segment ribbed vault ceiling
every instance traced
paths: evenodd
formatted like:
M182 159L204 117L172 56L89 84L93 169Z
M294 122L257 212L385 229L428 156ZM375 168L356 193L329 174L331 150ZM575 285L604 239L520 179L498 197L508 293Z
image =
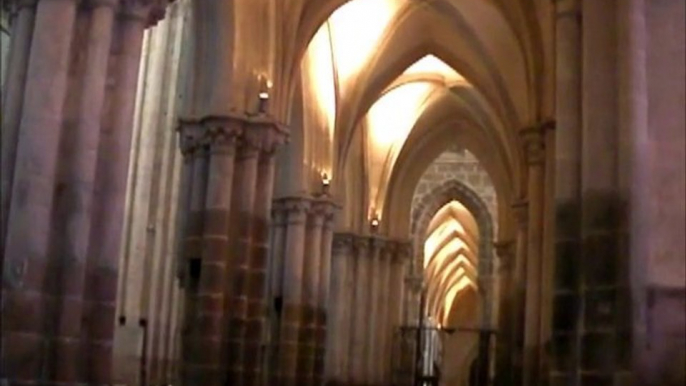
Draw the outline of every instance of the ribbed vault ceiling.
M479 235L478 227L474 217L459 201L451 201L440 209L434 216L429 225L424 246L424 273L427 286L427 304L430 316L443 325L447 325L453 307L459 307L458 300L462 291L477 288L477 275Z
M495 165L503 185L511 186L521 160L515 130L534 118L537 91L531 81L531 63L541 60L533 35L520 28L523 7L489 1L461 0L353 0L341 3L320 26L305 50L300 70L302 82L305 169L313 177L325 173L336 181L346 168L362 169L364 182L359 185L365 193L360 199L363 204L347 204L365 210L367 218L382 217L396 162L404 147L413 146L408 141L413 131L432 129L416 124L449 109L452 115L451 120L471 122L468 135L485 144L487 155ZM364 151L351 153L350 149L361 145ZM477 157L483 158L478 149L472 149ZM350 160L351 154L363 159Z

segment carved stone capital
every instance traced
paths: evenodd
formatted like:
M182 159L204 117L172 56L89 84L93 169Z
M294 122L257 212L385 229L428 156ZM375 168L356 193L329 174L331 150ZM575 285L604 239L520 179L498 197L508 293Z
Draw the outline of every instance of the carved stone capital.
M336 204L330 201L321 199L314 199L312 205L311 210L312 214L320 217L322 221L324 229L330 229L333 227L333 223L335 219L335 214L337 210Z
M357 255L363 252L367 252L369 250L370 244L370 240L366 236L354 235L353 236L352 245L354 253Z
M288 130L283 126L274 121L262 118L244 118L243 129L242 146L249 148L268 155L274 154L277 149L287 141L288 137Z
M206 119L202 121L203 131L201 141L209 146L211 153L216 154L234 154L237 142L241 134L241 127L239 123L231 120L217 119Z
M370 240L371 249L375 251L381 252L385 248L388 243L388 241L384 239L376 237L371 237Z
M287 223L290 224L304 224L307 218L307 214L311 204L309 200L305 198L301 197L288 197L280 200L280 204L285 214Z
M334 255L337 255L349 252L352 250L353 242L353 235L346 233L335 233L333 239L332 251Z
M204 128L200 122L190 119L179 119L179 124L176 131L179 133L179 145L181 153L185 156L192 156L197 151L199 147L203 146L202 140Z

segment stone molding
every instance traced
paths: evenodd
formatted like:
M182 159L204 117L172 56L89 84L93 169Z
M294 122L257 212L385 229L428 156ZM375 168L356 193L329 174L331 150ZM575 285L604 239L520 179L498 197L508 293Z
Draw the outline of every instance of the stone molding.
M344 232L334 233L334 251L340 252L346 250L353 251L357 257L357 253L365 251L370 252L374 250L378 251L378 255L388 257L393 261L403 263L410 260L413 255L413 247L411 241L399 240L369 235L362 235ZM376 255L369 253L366 257L371 258Z
M267 156L273 155L278 148L288 140L289 131L286 127L272 120L260 117L236 116L210 116L200 119L179 119L179 124L177 128L180 137L179 141L181 152L185 155L190 154L202 147L211 146L228 151L237 150L242 157L256 156L260 154Z
M289 216L289 211L298 210L302 210L307 219L313 220L317 221L317 226L327 230L332 229L335 219L335 215L339 208L335 202L322 198L315 198L307 197L294 196L290 197L283 197L273 200L271 213L275 226L282 226L287 223Z

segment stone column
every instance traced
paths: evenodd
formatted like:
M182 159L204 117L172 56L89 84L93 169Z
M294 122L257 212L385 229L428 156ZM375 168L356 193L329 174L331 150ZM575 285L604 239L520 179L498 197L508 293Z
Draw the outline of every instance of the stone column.
M93 216L90 237L89 258L86 270L86 300L89 304L89 313L87 317L87 331L92 340L88 368L93 370L108 369L101 374L92 374L92 382L111 383L109 371L111 359L113 333L110 329L114 319L118 270L124 214L133 118L144 30L160 9L155 7L163 5L133 1L120 8L116 29L117 37L113 42L109 68L115 80L106 97L105 106L112 106L103 113L109 118L103 123L100 136L93 203ZM102 331L107 331L104 337L98 334Z
M353 239L351 235L337 232L334 237L333 244L330 294L327 306L327 311L330 323L327 330L325 379L328 384L337 385L344 385L349 382L350 343L352 334L352 323L351 316L354 287L353 270Z
M306 246L303 271L303 299L304 311L301 329L303 335L300 339L300 345L298 364L298 372L301 376L303 384L312 384L314 375L316 342L315 338L320 310L317 306L320 287L321 259L321 239L324 217L318 202L312 202L308 216L306 236Z
M627 366L629 362L630 343L629 334L618 335L617 327L630 320L630 311L626 303L628 299L628 261L624 247L626 238L620 233L621 227L627 213L626 202L619 189L619 81L617 59L619 54L617 26L618 20L617 9L621 2L594 2L582 1L581 9L583 19L582 44L582 117L581 188L581 241L579 323L580 362L577 371L578 381L580 385L609 383L619 381L616 376L620 366Z
M377 328L379 339L378 362L379 370L377 384L382 385L391 384L391 368L393 328L390 322L389 314L390 304L395 295L391 293L390 283L391 275L391 267L393 256L392 242L386 242L383 246L380 254L379 275L379 280L378 315Z
M278 363L279 359L278 352L280 339L279 336L281 323L280 318L282 309L283 293L283 279L287 225L287 214L281 200L275 199L272 206L271 243L270 248L269 271L269 287L268 292L270 301L268 311L269 328L268 335L268 348L266 373L265 375L267 379L266 384L277 384L278 379L275 375L279 369Z
M245 377L244 368L246 348L244 339L247 335L248 303L246 288L248 280L252 237L253 217L257 184L258 164L260 150L258 140L253 136L246 138L243 134L237 149L234 181L233 186L232 208L229 238L233 241L229 254L230 268L225 279L226 291L225 311L229 319L225 326L225 352L228 369L228 383L237 384Z
M227 252L231 246L228 234L236 138L238 132L235 127L205 127L203 142L209 143L209 170L203 210L203 224L201 242L201 255L197 291L196 305L192 318L196 332L193 340L188 342L188 351L193 361L195 369L188 379L191 382L201 382L208 385L223 385L222 340L222 327L226 322L224 310L221 306L224 302L224 280L228 268L226 258Z
M54 294L55 308L52 317L63 326L64 337L77 338L86 330L82 327L83 318L71 321L75 314L88 314L88 309L84 309L86 270L89 249L94 187L104 98L107 64L109 58L116 2L112 1L99 1L91 3L88 37L82 73L78 76L81 86L81 90L73 90L79 95L74 110L66 108L66 119L76 119L75 126L65 126L62 135L70 138L61 145L60 173L57 182L63 187L60 194L56 195L54 203L55 211L59 214L58 225L52 229L51 252L56 258L50 266L50 276L54 278L48 291ZM71 350L66 348L72 344L65 343L64 351L58 354L64 362L79 363L82 359L75 343ZM100 321L113 326L114 309L109 307L100 310L113 319ZM72 260L68 265L58 261L62 256L67 256ZM100 339L83 334L83 339ZM116 278L112 287L108 291L116 291ZM115 300L112 296L110 305L114 305ZM72 84L79 82L72 78Z
M352 340L349 353L351 362L351 373L350 381L354 384L367 384L367 379L366 375L369 345L368 322L367 318L369 314L368 306L368 302L370 290L370 259L369 254L370 250L369 239L362 237L357 237L353 240L354 278L354 298L352 304L351 330Z
M283 201L287 214L286 253L284 261L283 288L283 302L279 348L279 365L277 385L300 385L303 380L298 377L298 366L300 343L302 332L301 324L303 319L303 296L305 239L306 229L307 211L310 205L308 200L294 197Z
M253 127L252 130L261 130L253 134L258 135L259 145L258 173L256 185L256 195L252 217L251 246L244 292L247 299L247 326L244 347L244 372L243 381L247 384L259 384L263 381L266 350L266 329L265 319L267 315L268 283L267 275L269 252L269 228L271 221L272 202L275 168L275 152L277 148L285 139L285 133L275 127Z
M565 0L557 2L556 43L557 62L556 72L557 80L555 148L555 244L553 299L551 356L551 384L572 384L575 378L574 369L579 358L578 351L578 339L579 271L581 200L580 194L581 152L581 23L580 0Z
M499 318L498 324L496 368L496 384L501 385L515 385L512 382L512 357L514 346L512 333L513 315L513 305L516 288L514 280L515 272L515 257L516 242L512 240L496 242L494 246L500 261L500 270L499 274L500 278L500 292L498 296L500 301L498 314Z
M544 186L544 165L545 161L544 126L537 126L523 130L521 134L525 149L528 166L527 180L528 184L528 219L526 273L526 304L524 360L524 385L539 385L542 380L540 376L540 362L542 347L542 343L540 339L541 327L541 320L540 315L541 309L542 261Z
M514 291L512 309L512 324L510 329L513 343L512 353L512 385L523 385L523 376L525 311L526 297L526 286L527 282L526 269L528 220L528 203L525 201L518 201L512 205L512 210L516 221L517 229L515 261L514 274Z
M333 203L324 199L316 203L320 210L323 218L322 232L321 236L320 249L321 262L319 276L319 287L317 299L317 314L315 336L315 362L313 383L316 385L323 385L325 381L326 353L327 335L329 320L328 306L330 297L333 236L334 217L336 208Z
M206 198L209 158L207 146L199 140L204 130L198 122L183 122L181 129L186 141L182 141L182 150L186 153L191 173L189 191L189 200L182 251L184 267L184 275L183 279L185 292L183 329L182 334L182 380L189 383L197 382L203 372L203 364L195 354L193 347L199 347L196 343L199 326L194 321L199 308L203 306L198 296L199 283L201 271L202 239L204 224L204 215L203 210Z
M388 328L394 331L403 324L403 315L405 287L405 270L404 266L412 254L412 249L410 245L400 242L394 242L392 259L391 260L389 284L389 290L391 298L388 305Z
M47 275L46 268L50 264L49 243L53 202L53 192L57 167L62 118L62 110L67 91L67 77L70 55L70 47L75 19L76 1L55 2L43 1L36 8L36 27L33 32L24 92L24 105L19 132L23 133L17 144L15 176L12 186L12 199L9 206L6 241L4 245L3 296L4 305L2 315L2 368L7 370L6 378L27 381L40 377L45 357L43 346L46 338L43 331L44 315L43 283ZM3 179L5 179L5 138L3 134ZM37 312L27 313L24 309L33 303ZM32 357L33 361L23 361L24 357ZM45 84L52 84L48 90ZM45 66L46 61L52 65Z
M384 241L376 236L370 239L370 247L369 266L370 264L369 281L370 289L368 295L368 300L367 311L368 319L365 324L369 335L368 340L369 347L367 353L367 369L366 376L368 384L377 384L379 376L379 371L382 366L381 359L379 355L379 337L381 332L378 325L380 318L380 309L379 298L382 290L380 281L381 263L380 259Z
M19 129L24 101L24 93L35 19L36 4L37 0L14 0L11 5L13 14L11 16L12 32L10 42L9 56L7 63L5 89L2 96L2 126L0 176L1 180L0 191L2 198L0 210L1 217L0 228L0 250L4 250L4 245L10 206L13 179L19 134ZM2 272L2 261L0 257L0 272Z

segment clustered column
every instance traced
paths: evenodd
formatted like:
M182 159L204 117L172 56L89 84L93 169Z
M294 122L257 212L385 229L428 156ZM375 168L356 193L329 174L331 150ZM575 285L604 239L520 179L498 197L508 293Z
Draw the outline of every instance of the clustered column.
M546 125L542 124L521 131L521 138L524 146L528 169L527 178L528 220L526 264L526 303L524 359L524 384L529 385L539 384L541 373L540 363L542 357L541 324L541 315L542 297L541 290L542 282L543 248L542 244L543 232L544 181L545 145L544 138Z
M213 117L195 121L182 121L180 126L181 142L186 159L185 174L190 172L188 202L182 205L187 225L184 229L183 267L182 272L186 295L183 347L183 379L188 384L221 385L239 380L247 384L259 384L261 377L264 320L265 316L268 227L273 177L273 154L278 145L284 141L287 134L279 125L259 117L234 116L230 117Z
M512 331L512 325L514 321L513 305L515 294L515 251L516 245L515 241L508 240L495 243L495 248L500 260L499 269L500 267L500 292L498 296L500 303L498 326L499 333L497 337L497 342L496 369L498 369L496 376L496 383L499 385L505 385L512 384L512 352L515 347Z
M2 169L2 264L3 268L2 361L3 376L11 383L56 382L63 384L88 383L111 384L112 348L120 240L122 228L134 103L144 29L163 15L165 0L120 2L116 0L62 1L13 1L16 12L8 72L10 81L3 100Z
M407 242L343 233L334 235L334 250L329 313L332 321L328 334L326 361L326 383L336 385L385 385L391 382L392 345L393 331L402 324L403 290L405 267L409 262L411 247Z
M332 229L335 206L326 196L318 198L300 197L288 197L276 200L274 208L274 218L284 218L283 227L275 227L274 234L275 250L273 256L273 283L271 292L276 308L274 314L275 323L273 340L274 350L272 384L279 385L307 385L322 384L324 363L323 351L325 346L327 317L325 306L328 290L331 265Z
M517 229L516 238L514 276L514 290L512 312L512 323L510 329L512 336L513 345L511 353L512 366L511 385L520 385L523 381L524 336L526 293L527 278L526 271L528 219L528 203L525 201L519 201L512 204L512 210L515 218Z

